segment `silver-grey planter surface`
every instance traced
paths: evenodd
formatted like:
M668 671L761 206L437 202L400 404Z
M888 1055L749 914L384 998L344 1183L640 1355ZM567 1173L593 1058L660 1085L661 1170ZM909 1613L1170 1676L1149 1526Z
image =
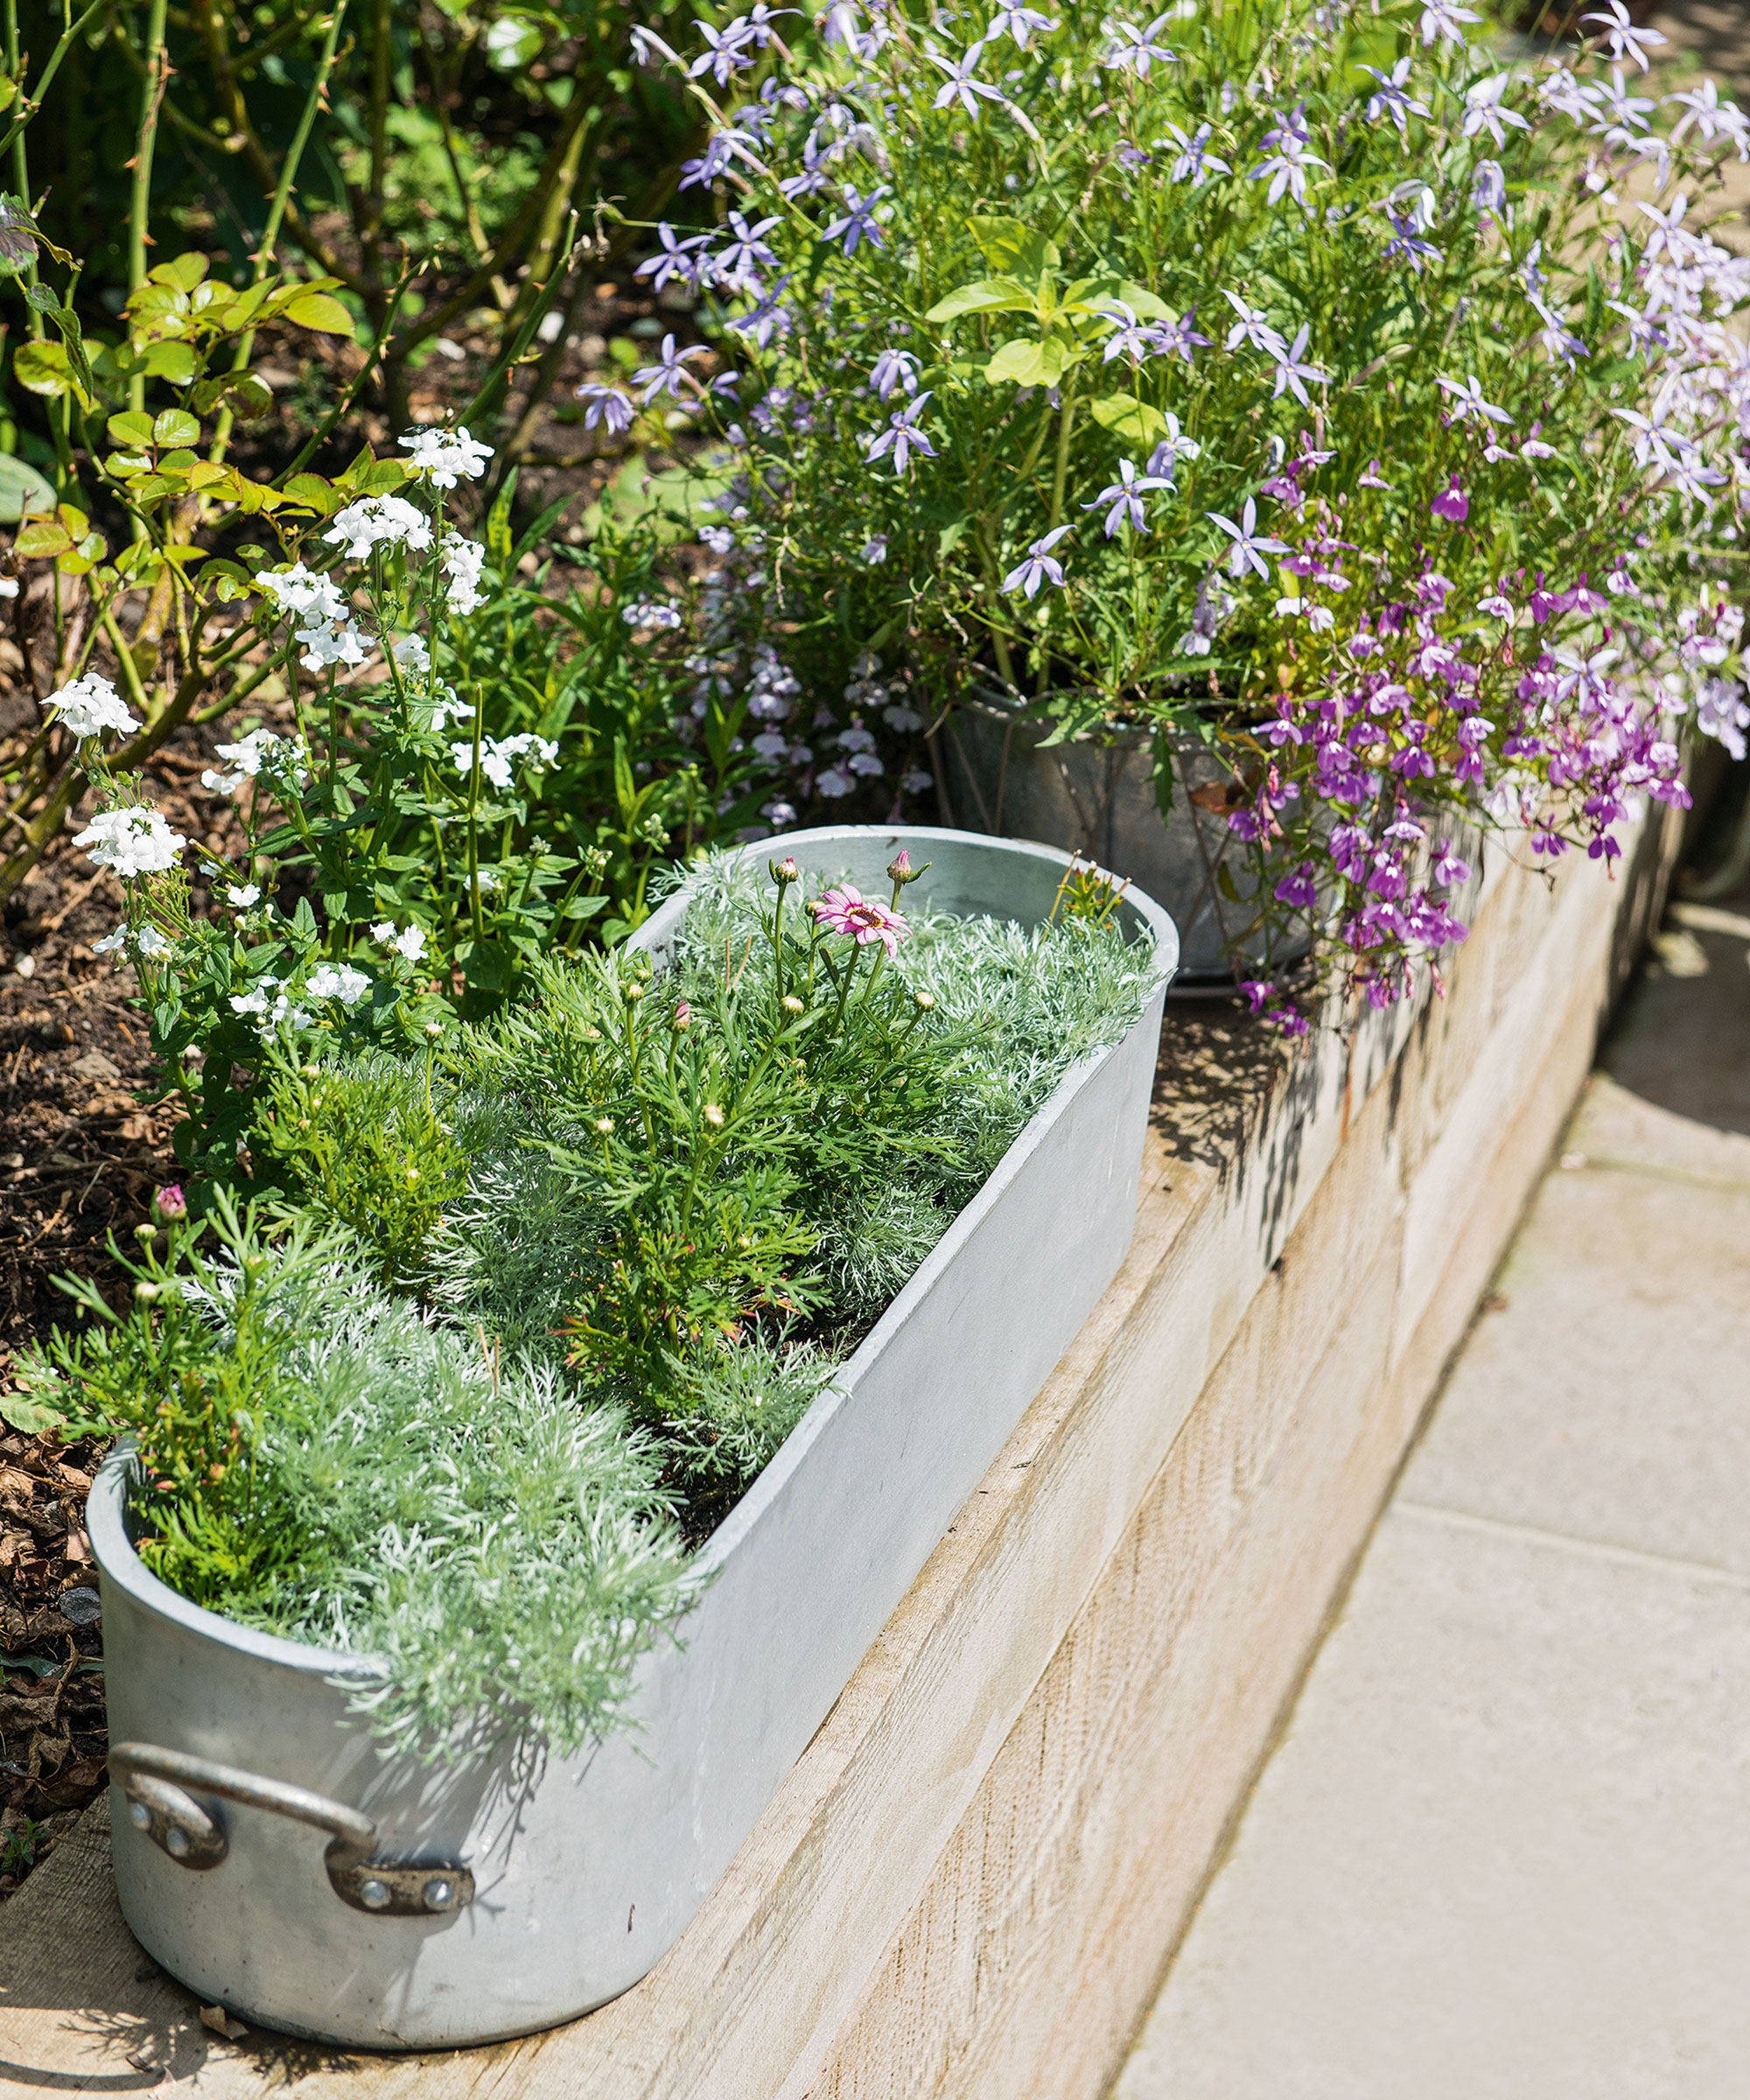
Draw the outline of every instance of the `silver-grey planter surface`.
M1245 850L1228 829L1225 812L1201 809L1189 800L1189 790L1228 784L1233 770L1211 749L1190 738L1174 742L1175 781L1171 821L1162 819L1154 790L1151 731L1130 728L1099 740L1088 735L1044 746L1049 725L976 699L959 704L941 732L949 761L948 788L956 818L996 835L1036 840L1083 854L1130 881L1171 912L1180 935L1180 985L1229 984L1234 974L1228 943L1245 933L1255 914L1249 901L1256 884ZM1252 961L1266 961L1263 941L1254 936L1241 950ZM1305 943L1278 943L1277 962L1305 953ZM1223 867L1240 902L1224 893L1216 877Z
M331 2041L383 2048L453 2046L526 2033L590 2010L640 1978L690 1920L1120 1264L1129 1246L1161 1012L1159 990L1126 1037L1073 1069L701 1555L716 1578L684 1626L684 1647L664 1643L642 1661L634 1704L640 1729L582 1756L519 1770L504 1756L438 1767L380 1755L334 1681L347 1658L237 1627L178 1598L137 1560L124 1532L125 1458L108 1460L90 1496L89 1528L102 1585L111 1740L156 1745L307 1788L375 1819L381 1858L466 1865L473 1900L444 1916L382 1916L347 1907L329 1883L318 1831L256 1806L210 1803L229 1841L226 1857L205 1872L178 1866L129 1820L130 1802L114 1790L116 1874L124 1915L153 1958L199 1994L265 2026ZM934 864L912 901L1038 923L1048 911L1066 857L958 831L837 827L760 843L880 895L896 849ZM1132 889L1124 914L1170 975L1178 947L1167 914ZM648 922L640 945L663 954L687 906L683 892Z

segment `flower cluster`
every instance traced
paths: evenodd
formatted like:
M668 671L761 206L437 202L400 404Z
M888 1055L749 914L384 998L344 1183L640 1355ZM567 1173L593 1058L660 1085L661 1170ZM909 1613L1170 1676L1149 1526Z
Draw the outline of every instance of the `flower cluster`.
M1656 39L1609 0L1589 53L1503 64L1470 9L1436 0L1404 15L1321 0L1087 24L987 2L922 32L882 0L843 0L826 18L823 50L774 44L750 15L700 27L697 57L643 36L642 56L713 84L710 136L682 188L724 198L719 224L660 226L643 276L703 301L725 371L707 384L672 337L634 384L719 425L722 448L705 458L717 606L731 602L734 648L701 650L699 708L744 693L760 755L792 775L771 816L892 771L875 712L841 683L851 656L896 655L907 721L933 721L966 691L995 691L1067 733L1138 723L1219 744L1233 759L1233 850L1252 861L1264 934L1311 931L1370 999L1396 999L1465 930L1459 906L1476 823L1523 829L1538 854L1580 849L1608 862L1647 798L1681 802L1680 723L1740 744L1749 722L1736 628L1712 600L1750 498L1750 364L1732 318L1750 303L1750 262L1715 238L1704 207L1726 155L1750 159L1750 121L1711 83L1658 99L1631 86ZM782 648L782 711L771 714L754 666ZM1276 987L1255 994L1296 1025Z

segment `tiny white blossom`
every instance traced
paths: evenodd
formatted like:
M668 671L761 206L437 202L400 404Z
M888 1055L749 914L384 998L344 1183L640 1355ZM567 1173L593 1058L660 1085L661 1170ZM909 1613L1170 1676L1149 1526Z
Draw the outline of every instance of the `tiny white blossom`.
M444 489L455 487L458 477L471 480L478 479L494 456L494 448L472 438L465 425L452 431L430 428L416 429L404 435L400 444L411 456L407 463L409 473L429 480L433 486Z
M410 926L401 933L392 944L404 960L412 962L417 962L426 954L428 938L423 929L416 926Z
M371 980L365 973L347 965L323 964L312 972L306 981L305 989L309 995L318 998L338 998L344 1005L352 1006L363 998L370 989Z
M432 528L423 512L402 497L390 495L364 497L338 513L322 536L326 544L343 545L350 559L366 559L377 545L404 546L411 551L421 551L432 544Z
M228 901L238 908L246 910L259 902L262 893L259 886L253 883L245 886L231 885L228 886L227 894Z
M184 836L172 830L159 811L139 805L102 811L73 843L87 850L93 864L111 869L123 878L166 872L176 864L178 855L187 842Z
M80 738L91 737L111 730L122 734L139 725L111 682L98 674L91 673L75 680L50 696L43 705L59 710L60 724Z

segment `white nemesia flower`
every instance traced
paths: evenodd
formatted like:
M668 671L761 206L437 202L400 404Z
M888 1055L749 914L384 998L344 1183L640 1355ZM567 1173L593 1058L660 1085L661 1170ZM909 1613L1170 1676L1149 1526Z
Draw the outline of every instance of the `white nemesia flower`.
M91 944L94 953L106 954L124 950L134 956L150 961L161 961L174 954L174 945L156 925L146 923L134 928L125 924L118 927L108 935Z
M306 979L305 989L309 995L318 998L337 998L344 1005L353 1006L370 990L371 981L367 974L348 965L323 964Z
M458 477L471 480L477 479L494 455L494 448L472 438L465 425L453 430L422 427L406 433L399 443L411 456L407 464L410 473L429 480L434 487L447 489L456 486Z
M424 676L430 668L429 651L424 638L418 634L410 632L396 638L392 647L392 654L396 663L403 669L417 676Z
M242 886L232 885L228 886L227 894L228 901L240 909L248 909L259 902L262 893L259 886L254 884Z
M61 724L80 738L99 735L108 729L122 734L139 725L110 681L93 672L74 681L49 696L43 705L59 709Z
M432 528L424 514L405 499L393 495L364 497L337 514L322 538L328 544L345 545L348 557L357 560L368 557L377 545L402 545L411 551L421 551L432 545Z
M372 938L382 944L387 945L395 940L396 929L393 923L386 920L374 924L370 929Z
M86 849L94 864L110 868L124 878L165 872L175 864L178 852L187 843L184 836L172 830L158 810L142 806L129 806L102 812L73 843Z
M409 962L416 962L425 955L427 948L427 937L424 930L416 926L410 926L401 933L392 944L398 954Z
M129 928L124 925L116 928L111 934L91 943L94 953L107 954L119 951L126 942Z

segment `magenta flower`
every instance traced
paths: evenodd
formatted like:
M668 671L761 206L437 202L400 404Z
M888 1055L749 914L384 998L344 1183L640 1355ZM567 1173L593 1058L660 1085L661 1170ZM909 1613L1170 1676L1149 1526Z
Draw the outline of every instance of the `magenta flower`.
M1431 508L1434 514L1454 522L1462 522L1468 517L1468 496L1460 485L1458 476L1453 473L1447 486L1433 499Z
M187 1217L187 1204L183 1186L178 1183L161 1186L155 1194L151 1208L155 1222L162 1225L183 1222Z
M853 937L859 947L879 942L890 960L895 956L900 944L909 936L910 928L903 917L876 900L864 899L858 889L847 884L830 890L808 905L822 929Z

